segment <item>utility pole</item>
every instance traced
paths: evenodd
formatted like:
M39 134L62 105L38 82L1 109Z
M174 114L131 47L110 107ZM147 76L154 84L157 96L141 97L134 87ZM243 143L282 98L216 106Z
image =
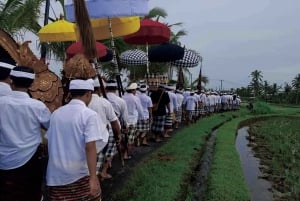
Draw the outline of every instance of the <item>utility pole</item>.
M223 89L222 85L223 87L223 81L225 80L220 80L221 84L220 90L222 91Z

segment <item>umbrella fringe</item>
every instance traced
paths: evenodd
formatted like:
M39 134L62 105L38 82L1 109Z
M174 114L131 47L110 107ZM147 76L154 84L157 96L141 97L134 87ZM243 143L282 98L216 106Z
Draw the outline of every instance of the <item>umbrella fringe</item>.
M97 54L97 48L96 50L95 40L91 24L89 17L88 12L85 1L83 0L73 0L74 4L75 16L80 35L80 39L84 48L84 53L87 58L91 59L96 58Z

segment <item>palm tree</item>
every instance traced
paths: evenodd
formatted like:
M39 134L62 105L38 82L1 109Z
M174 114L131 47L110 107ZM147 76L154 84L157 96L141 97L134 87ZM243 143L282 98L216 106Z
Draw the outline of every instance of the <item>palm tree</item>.
M0 1L0 28L7 32L13 36L22 36L22 30L29 31L34 32L32 33L37 33L40 28L40 26L38 23L38 19L40 16L40 7L44 0L9 0L5 1Z
M292 81L292 86L295 91L296 91L296 104L300 103L299 102L300 88L300 74L298 74Z
M257 97L259 95L260 95L261 88L262 84L262 80L263 76L261 71L255 70L256 71L251 72L250 76L252 77L250 85L254 92L254 96Z

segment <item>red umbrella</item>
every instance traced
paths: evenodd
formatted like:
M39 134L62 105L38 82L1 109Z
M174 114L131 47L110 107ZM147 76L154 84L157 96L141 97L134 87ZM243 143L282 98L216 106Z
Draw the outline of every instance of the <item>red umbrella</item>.
M158 44L162 43L167 42L170 40L170 30L168 26L164 24L157 21L154 21L150 19L143 19L141 22L139 31L138 31L133 34L128 35L124 37L123 38L123 39L126 43L138 45L154 44Z
M72 43L66 50L67 57L68 59L72 57L77 54L84 54L84 50L82 45L81 42L74 42L76 43ZM97 56L99 58L103 57L107 55L107 47L103 44L99 42L96 42Z
M166 25L157 21L154 21L150 19L143 19L140 23L140 29L136 33L125 36L123 39L126 43L137 45L146 45L146 52L148 55L148 45L151 44L159 44L167 42L170 40L171 33L170 28ZM147 62L147 74L149 74L149 62Z

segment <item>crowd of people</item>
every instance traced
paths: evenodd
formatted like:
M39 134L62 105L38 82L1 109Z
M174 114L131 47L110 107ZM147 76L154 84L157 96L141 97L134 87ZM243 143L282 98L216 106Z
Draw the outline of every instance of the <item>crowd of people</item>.
M191 89L179 90L172 85L160 84L157 89L150 91L145 80L137 83L131 83L125 88L125 92L120 98L118 91L118 86L116 80L101 80L97 78L84 80L78 79L71 80L69 87L71 101L55 110L52 114L43 102L31 98L28 89L36 78L33 70L25 66L15 66L14 62L8 61L0 61L0 197L0 201L13 201L24 200L31 201L50 200L58 201L63 200L101 200L101 190L99 178L108 179L113 177L108 171L112 164L111 162L114 156L119 155L124 163L134 157L133 148L140 146L150 146L149 140L158 143L171 137L173 130L178 128L182 125L189 125L206 116L216 112L239 109L241 101L238 96L230 94L220 94L216 92L192 91ZM47 138L48 161L41 160L45 153L42 137ZM100 90L100 80L104 85L105 91ZM40 134L45 130L45 136Z

